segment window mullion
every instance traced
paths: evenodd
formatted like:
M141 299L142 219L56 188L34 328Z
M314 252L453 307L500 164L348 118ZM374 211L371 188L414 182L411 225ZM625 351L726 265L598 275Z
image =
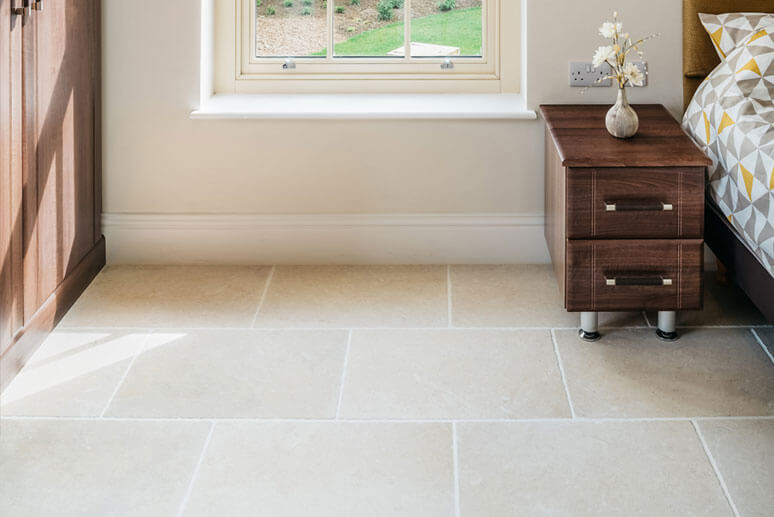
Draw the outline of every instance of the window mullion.
M326 56L326 61L332 61L334 54L335 31L334 22L335 0L329 0L326 2L327 10L326 16L327 20L327 36L328 42Z
M489 15L489 8L497 8L497 18L499 21L499 3L495 6L490 5L489 0L482 0L482 43L480 53L484 59L488 59L489 53L491 49L492 39L494 38L490 38Z
M411 0L405 0L404 5L404 55L405 53L404 59L407 61L411 61L412 56L411 55Z

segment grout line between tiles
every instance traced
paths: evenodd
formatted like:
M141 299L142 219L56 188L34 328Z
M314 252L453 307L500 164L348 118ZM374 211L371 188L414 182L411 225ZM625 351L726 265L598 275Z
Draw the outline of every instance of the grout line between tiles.
M168 328L166 327L153 327L131 326L88 326L84 325L74 326L65 326L59 325L50 333L79 331L83 330L92 331L101 331L105 332L109 331L116 332L131 332L144 331L149 332L163 328Z
M177 517L181 517L184 513L186 507L192 493L194 485L204 459L206 453L213 435L216 424L216 422L212 422L209 432L206 438L200 455L193 472L185 494L177 513Z
M353 327L347 326L313 327L235 327L212 326L206 327L176 326L172 325L164 327L124 327L120 328L108 327L88 327L84 326L63 328L57 330L70 332L77 331L117 330L132 331L162 331L166 330L189 331L205 331L209 330L236 331L252 330L261 331L324 331L347 330L447 330L449 326L405 327L398 326L380 327ZM478 327L474 326L460 327L456 326L454 330L518 331L538 331L542 330L571 331L577 331L577 327L556 327L538 326L532 327L510 326L484 326ZM768 326L741 326L733 326L677 327L680 328L704 328L727 329L772 328ZM599 330L646 330L650 328L646 326L635 326L613 327L601 326Z
M251 321L250 328L254 328L259 314L264 302L266 297L272 280L275 272L276 266L272 265L263 290L253 317Z
M453 468L454 474L453 478L454 486L454 495L455 517L460 517L460 494L459 471L459 456L458 447L457 424L456 422L452 422L452 436Z
M701 443L705 453L715 473L717 479L721 487L729 505L736 517L741 517L733 500L723 477L703 435L696 421L690 420Z
M539 423L628 423L651 422L732 421L774 421L774 415L768 416L718 416L670 417L633 417L629 418L615 417L607 417L591 418L587 417L567 418L438 418L419 419L381 418L360 419L354 418L339 419L331 418L285 418L227 417L121 417L116 416L96 417L70 416L3 416L0 420L17 421L31 420L50 421L85 421L104 422L108 421L121 422L169 422L186 423L190 422L269 423L410 423L414 424L427 423Z
M739 324L741 325L678 325L677 328L688 329L755 329L772 328L772 325L745 325Z
M772 363L774 365L774 357L763 342L763 341L759 334L755 330L754 328L750 328L750 331L753 335L755 339L761 347Z
M453 320L452 313L453 315L452 296L451 270L451 265L447 264L447 288L448 310L448 327L453 329Z
M353 332L351 329L348 334L346 347L342 372L340 383L339 395L338 397L336 413L336 420L339 420L342 401L343 397L344 389L344 385L346 378L346 374L348 366L352 337Z
M566 395L572 419L576 419L576 415L572 401L568 384L565 371L559 350L557 341L554 329L551 329L550 333L557 362L559 368L562 381Z
M109 408L129 374L138 357L145 352L149 344L150 337L155 333L152 329L145 337L139 351L133 356L110 396L106 404L103 408L100 414L100 418L104 417Z

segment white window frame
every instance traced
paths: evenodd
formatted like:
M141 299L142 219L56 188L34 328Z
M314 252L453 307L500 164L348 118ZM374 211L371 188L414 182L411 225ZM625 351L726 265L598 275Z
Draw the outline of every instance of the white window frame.
M410 55L410 22L405 24L406 56L386 62L385 58L332 57L333 41L327 46L328 55L324 57L293 57L296 69L282 69L286 57L255 57L255 0L214 0L215 76L214 93L235 93L239 94L260 93L517 93L519 84L520 9L518 0L483 0L482 41L483 57L451 57L453 69L441 69L446 58L414 57ZM333 22L335 1L329 0L327 9L328 23ZM410 12L411 0L405 0L405 12ZM506 8L509 22L503 23ZM333 30L328 38L333 38Z

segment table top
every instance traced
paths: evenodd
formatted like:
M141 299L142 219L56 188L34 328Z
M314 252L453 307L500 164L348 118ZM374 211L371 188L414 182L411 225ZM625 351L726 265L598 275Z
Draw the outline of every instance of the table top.
M605 128L605 115L612 105L541 105L540 109L558 150L563 166L568 167L706 167L712 163L685 133L680 125L662 105L650 104L631 105L639 115L640 127L638 134L629 139L618 139L610 135Z

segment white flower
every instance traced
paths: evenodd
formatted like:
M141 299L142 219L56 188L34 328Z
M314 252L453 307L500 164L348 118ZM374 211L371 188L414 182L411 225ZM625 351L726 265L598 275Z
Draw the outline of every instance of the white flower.
M640 69L633 63L629 62L625 66L623 70L624 77L634 86L642 86L644 83L644 76Z
M605 22L599 29L599 34L606 38L614 38L617 33L620 34L622 30L622 23Z
M597 68L607 61L615 59L615 52L612 46L600 46L596 51L593 58L593 64L595 68Z

